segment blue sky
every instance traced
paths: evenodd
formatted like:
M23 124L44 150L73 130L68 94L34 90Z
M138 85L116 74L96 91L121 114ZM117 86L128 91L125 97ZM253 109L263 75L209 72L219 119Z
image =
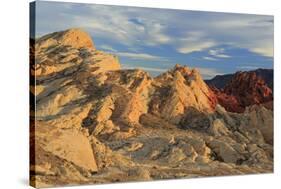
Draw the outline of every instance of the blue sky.
M97 49L105 51L119 56L122 68L140 68L148 71L151 75L155 76L171 68L176 64L186 65L193 68L198 68L204 78L208 79L220 74L233 73L239 70L251 70L259 68L273 68L273 27L274 25L273 16L263 15L239 14L163 9L142 8L121 6L114 6L90 4L68 3L41 1L36 1L36 36L38 37L51 32L63 30L70 28L81 28L88 32L92 37Z

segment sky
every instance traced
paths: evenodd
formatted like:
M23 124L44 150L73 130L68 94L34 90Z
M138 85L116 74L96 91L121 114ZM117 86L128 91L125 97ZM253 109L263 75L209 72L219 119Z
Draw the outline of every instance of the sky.
M273 69L273 46L274 20L273 16L265 15L242 14L209 12L182 10L143 8L122 6L115 6L91 4L71 3L40 1L36 1L36 38L52 32L64 30L71 28L81 28L90 34L97 49L113 54L118 55L122 68L126 69L139 68L149 72L152 76L156 76L174 67L175 64L187 65L188 67L197 68L200 72L204 79L209 79L215 76L240 71L253 70L259 68L268 68Z

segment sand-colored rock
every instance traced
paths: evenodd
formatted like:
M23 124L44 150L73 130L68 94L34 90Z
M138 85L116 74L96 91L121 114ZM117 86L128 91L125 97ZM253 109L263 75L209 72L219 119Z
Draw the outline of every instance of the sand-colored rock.
M245 112L249 119L249 123L248 124L252 126L250 127L255 127L259 129L261 132L264 138L269 144L273 144L273 112L270 110L261 105L261 106L254 105L254 106L247 108Z
M157 77L153 78L145 71L138 69L122 69L117 56L95 49L90 36L84 32L77 29L71 29L65 31L49 34L36 40L36 45L32 47L33 58L36 64L31 66L31 75L35 77L36 85L31 87L31 94L35 97L36 105L31 112L34 122L31 127L31 149L36 151L31 158L31 179L36 187L94 183L102 183L194 177L257 173L267 173L273 171L273 111L264 107L264 104L247 107L245 111L238 113L231 111L222 104L218 104L219 99L215 92L206 85L198 70L178 65ZM264 87L258 83L258 87Z
M209 144L212 149L217 155L220 158L225 162L228 163L237 163L237 162L241 157L230 145L225 142L223 142L218 140L214 140L209 143Z
M227 127L225 125L224 121L220 119L215 119L211 124L210 128L209 126L209 131L212 135L216 136L229 135L231 133Z
M41 117L52 116L57 114L62 111L66 105L72 102L80 99L83 98L83 95L81 90L75 86L68 86L70 87L65 87L63 88L59 91L57 91L49 96L43 99L38 103L36 112L36 116Z
M183 67L179 65L176 65L175 68L170 71L159 76L155 80L155 84L153 84L157 86L156 92L162 93L166 93L160 101L158 94L154 99L153 98L150 106L152 107L152 112L159 112L163 118L168 120L174 123L179 123L184 116L186 111L190 108L194 108L196 111L209 113L213 112L216 102L215 97L209 88L204 82L199 72L195 69L189 69L187 66Z
M93 152L92 148L87 137L80 133L76 130L75 129L72 129L68 130L63 130L63 132L59 132L52 138L50 138L50 142L47 144L45 149L50 152L57 156L67 160L75 164L80 167L93 172L98 171Z
M75 48L80 48L84 47L91 48L95 48L92 40L89 34L80 29L76 28L78 29L69 29L64 31L56 32L52 33L42 37L37 40L36 41L36 47L39 46L41 47L39 48L46 48L52 46L60 45L71 46Z

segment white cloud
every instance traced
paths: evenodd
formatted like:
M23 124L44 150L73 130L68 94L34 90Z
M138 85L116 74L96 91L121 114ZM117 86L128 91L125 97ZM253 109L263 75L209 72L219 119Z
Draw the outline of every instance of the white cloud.
M156 56L149 54L143 53L139 53L123 52L115 52L117 53L113 53L115 54L122 57L125 57L133 59L149 60L156 61L167 61L167 58L158 56Z
M90 14L68 15L73 18L74 25L78 25L88 29L92 33L94 37L99 37L111 40L130 47L135 46L140 44L152 46L169 43L171 40L170 36L165 33L167 26L161 23L162 22L157 14L152 17L152 12L148 9L144 9L129 7L116 7L100 5L89 6L90 10Z
M210 68L196 67L196 69L198 69L201 74L202 75L204 79L208 79L212 78L217 75L221 75L223 73L218 72L216 69Z
M240 69L253 70L260 68L257 66L240 66L236 68Z
M146 29L148 32L148 38L146 43L149 45L153 45L166 44L170 42L171 42L171 40L170 36L166 35L163 30L166 28L162 25L158 23L149 23L149 21L147 22L150 24L147 24Z
M177 51L184 54L188 54L196 51L200 51L211 47L216 45L216 42L213 40L207 37L207 36L204 32L200 31L191 31L186 34L186 36L180 39L179 38L178 44Z
M66 29L72 27L81 27L86 29L93 37L109 40L130 47L137 47L139 46L167 44L181 53L187 54L196 51L200 51L217 45L230 44L235 47L244 48L264 56L273 57L273 16L265 16L240 14L200 12L158 9L156 10L152 9L115 6L94 5L80 6L83 4L68 4L68 8L63 6L65 3L57 3L56 6L47 2L40 2L42 6L38 6L37 22L36 25L38 34L42 34ZM55 21L50 26L49 22L55 20ZM227 58L223 54L221 58Z
M184 54L188 54L196 51L200 51L211 47L215 45L215 42L209 41L203 42L199 41L195 41L197 42L187 43L187 44L182 46L177 49L178 51L179 52Z
M269 57L273 57L274 53L274 50L273 43L272 43L267 42L263 43L263 46L259 46L250 48L251 51L262 55L265 56Z
M224 18L217 19L217 20L211 23L210 32L212 32L218 36L224 36L221 41L223 43L229 43L236 47L245 48L251 51L259 54L263 56L273 57L273 16L251 15L247 15L243 14L239 15L232 14L234 15L228 15Z
M219 48L215 49L210 49L208 52L208 54L214 57L219 58L229 58L232 57L226 54L223 53L225 53L225 49L223 48Z
M203 57L204 60L215 61L217 61L217 59L212 57L204 56L206 57Z
M103 50L112 52L116 52L118 51L109 45L103 44L104 45L100 45L99 48L103 49Z

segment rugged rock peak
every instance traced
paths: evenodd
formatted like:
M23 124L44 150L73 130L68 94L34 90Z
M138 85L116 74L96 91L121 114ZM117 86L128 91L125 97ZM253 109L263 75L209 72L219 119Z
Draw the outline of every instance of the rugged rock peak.
M272 109L273 94L271 89L267 85L264 80L260 77L256 71L252 71L248 72L238 72L234 74L226 86L222 89L218 89L212 85L211 88L216 95L219 103L229 111L242 113L245 109L245 107L256 104L264 104L265 107Z
M187 113L191 110L208 113L213 112L216 105L216 98L213 93L205 83L197 69L190 69L185 66L176 65L173 69L155 78L154 84L157 86L156 90L156 94L161 93L161 97L159 100L159 96L155 96L152 100L151 105L151 111L155 113L159 111L162 117L172 121L174 123L179 123L184 118L186 113Z
M202 78L200 72L196 69L191 69L186 66L182 66L178 64L176 64L173 69L170 70L162 74L155 78L158 81L171 81L184 80L190 84L191 84L192 81L200 82L198 83L203 84L205 83Z
M236 97L237 96L229 95L223 92L223 90L221 90L213 86L210 86L210 88L214 93L216 96L218 103L222 106L228 111L232 112L236 112L240 113L244 112L245 107L242 106L238 101Z
M225 88L224 91L226 94L236 96L237 99L240 104L245 107L250 105L257 104L265 103L273 100L273 96L272 91L265 83L264 80L257 76L258 75L254 72L239 72L234 75L234 76L230 82Z
M103 52L95 49L93 42L90 36L85 32L79 29L70 29L64 31L56 32L43 36L36 40L35 45L35 51L36 63L34 66L34 70L33 74L37 76L50 76L50 74L59 74L57 73L68 75L72 73L78 73L77 70L80 69L80 74L78 76L90 74L97 74L105 72L111 70L119 70L121 66L120 66L118 58L114 55ZM80 77L80 81L83 77Z
M224 89L225 92L229 94L235 94L240 92L238 91L243 89L247 91L247 92L260 93L260 95L267 96L272 95L272 91L271 90L265 83L265 81L254 72L237 72L231 80L226 86ZM248 91L247 89L248 87Z
M52 33L44 36L36 40L36 45L42 48L47 47L54 45L58 45L71 46L75 48L91 48L95 49L94 44L92 40L90 35L84 31L80 29L76 28L72 29L70 29L62 31Z
M209 86L213 86L219 89L223 89L231 80L234 76L236 74L226 74L224 75L218 75L213 78L209 80L205 80L205 81ZM259 69L248 71L244 71L244 73L252 73L252 72L256 73L257 76L262 78L270 89L273 91L273 69L265 69L259 68Z
M176 64L172 70L171 72L178 71L179 71L183 74L185 74L189 75L193 69L191 69L185 65L183 66L179 64Z

